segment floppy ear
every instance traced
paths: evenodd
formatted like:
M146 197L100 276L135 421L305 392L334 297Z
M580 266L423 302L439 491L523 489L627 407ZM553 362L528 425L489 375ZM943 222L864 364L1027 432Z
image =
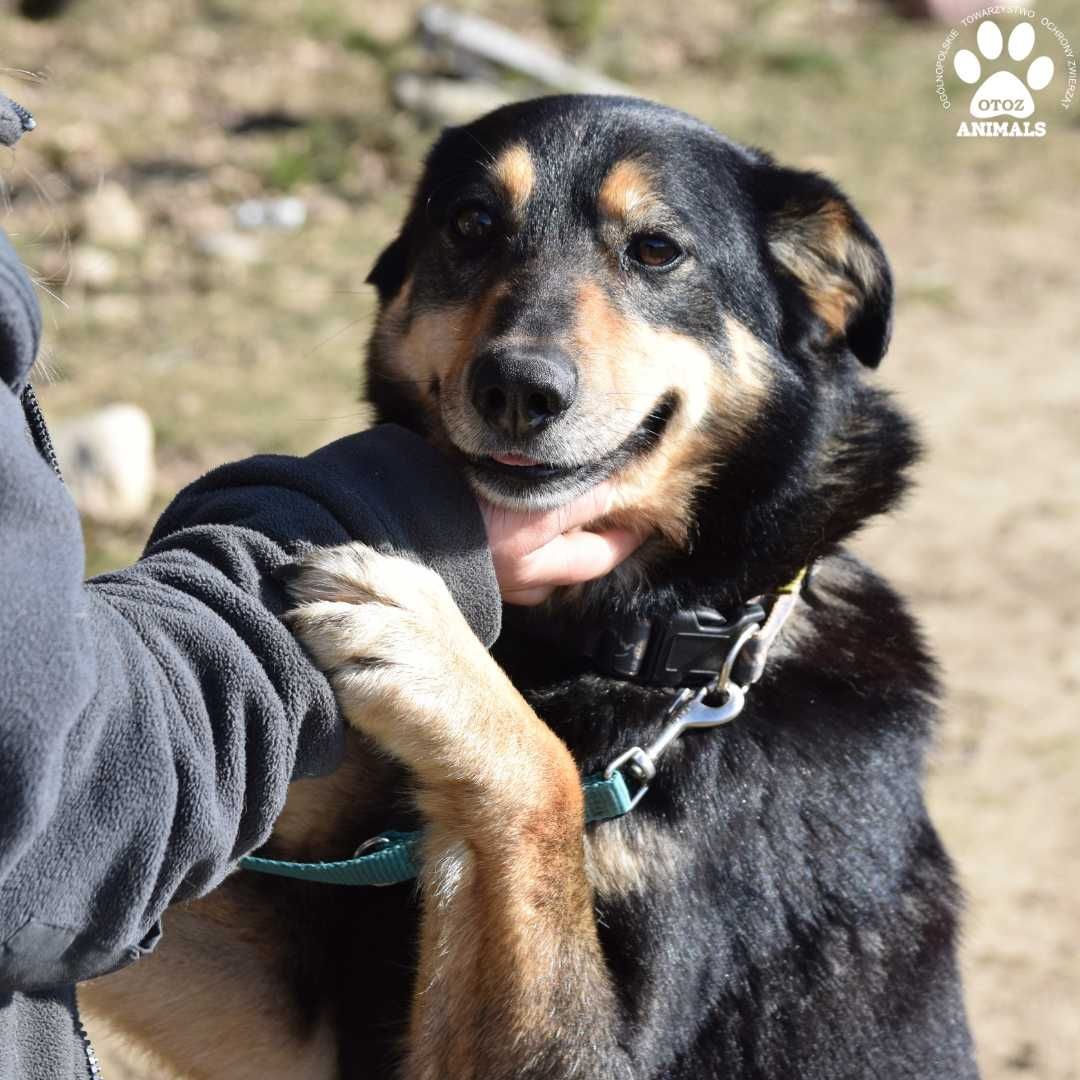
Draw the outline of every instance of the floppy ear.
M865 365L876 368L884 355L891 335L892 275L879 241L844 195L829 181L817 174L777 167L770 163L759 168L755 180L755 195L765 218L765 230L769 254L793 289L786 302L787 335L800 346L833 348L843 344Z
M408 267L409 242L406 228L399 235L379 256L366 279L366 283L375 285L381 301L387 301L399 291L404 282Z

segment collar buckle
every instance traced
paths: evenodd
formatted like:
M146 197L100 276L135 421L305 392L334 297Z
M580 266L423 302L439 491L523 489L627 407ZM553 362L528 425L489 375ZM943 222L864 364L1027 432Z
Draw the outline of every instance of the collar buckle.
M643 624L644 640L639 647L642 654L639 669L632 674L635 680L645 684L668 687L702 687L716 682L733 648L751 626L760 627L765 620L765 611L761 604L752 602L745 605L729 620L716 611L704 609L679 611L667 619Z

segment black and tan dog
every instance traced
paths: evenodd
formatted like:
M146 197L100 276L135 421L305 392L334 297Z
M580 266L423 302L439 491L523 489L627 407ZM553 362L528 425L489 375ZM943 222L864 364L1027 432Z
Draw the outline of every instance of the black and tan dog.
M212 897L173 914L161 953L117 978L104 1003L185 1074L203 1077L605 1078L755 1080L968 1080L976 1075L955 960L957 889L921 796L923 761L935 714L935 674L915 626L890 587L839 547L861 524L896 502L917 449L907 421L866 376L888 346L892 289L888 265L869 227L832 183L736 145L686 115L636 100L563 96L506 108L443 136L433 150L404 228L371 273L382 303L371 349L370 388L381 417L419 430L459 462L480 497L512 508L561 506L606 479L615 490L610 522L651 536L618 572L529 612L508 610L494 661L475 640L439 578L412 563L354 547L313 556L293 587L300 603L292 624L334 683L345 717L390 757L354 752L334 778L297 785L274 841L279 856L336 856L390 823L425 827L421 885L358 890L237 875ZM762 615L804 566L815 568L735 722L672 743L645 798L628 816L583 828L581 778L657 735L683 674L648 662L648 650L689 611L722 626L761 597ZM627 670L595 648L609 627L643 627ZM163 1001L162 979L182 982L183 998Z

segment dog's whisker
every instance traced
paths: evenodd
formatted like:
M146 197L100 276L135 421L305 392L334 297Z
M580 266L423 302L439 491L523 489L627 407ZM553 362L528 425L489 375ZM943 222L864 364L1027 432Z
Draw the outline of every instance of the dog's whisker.
M321 348L340 337L357 326L367 321L367 317L364 316L350 322L321 340L308 351L302 355L304 359L308 358Z

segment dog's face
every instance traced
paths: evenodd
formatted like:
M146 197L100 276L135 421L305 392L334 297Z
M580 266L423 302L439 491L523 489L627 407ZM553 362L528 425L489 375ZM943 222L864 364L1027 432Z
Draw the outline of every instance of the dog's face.
M548 508L569 502L604 479L613 483L616 517L679 542L686 538L696 493L739 455L769 415L774 421L862 363L875 366L887 345L891 293L888 268L877 241L838 189L817 176L779 168L763 155L737 146L686 115L638 100L559 96L512 106L445 134L433 148L403 233L381 256L371 276L382 305L371 349L370 389L383 417L415 427L461 460L474 490L490 502L516 508Z

